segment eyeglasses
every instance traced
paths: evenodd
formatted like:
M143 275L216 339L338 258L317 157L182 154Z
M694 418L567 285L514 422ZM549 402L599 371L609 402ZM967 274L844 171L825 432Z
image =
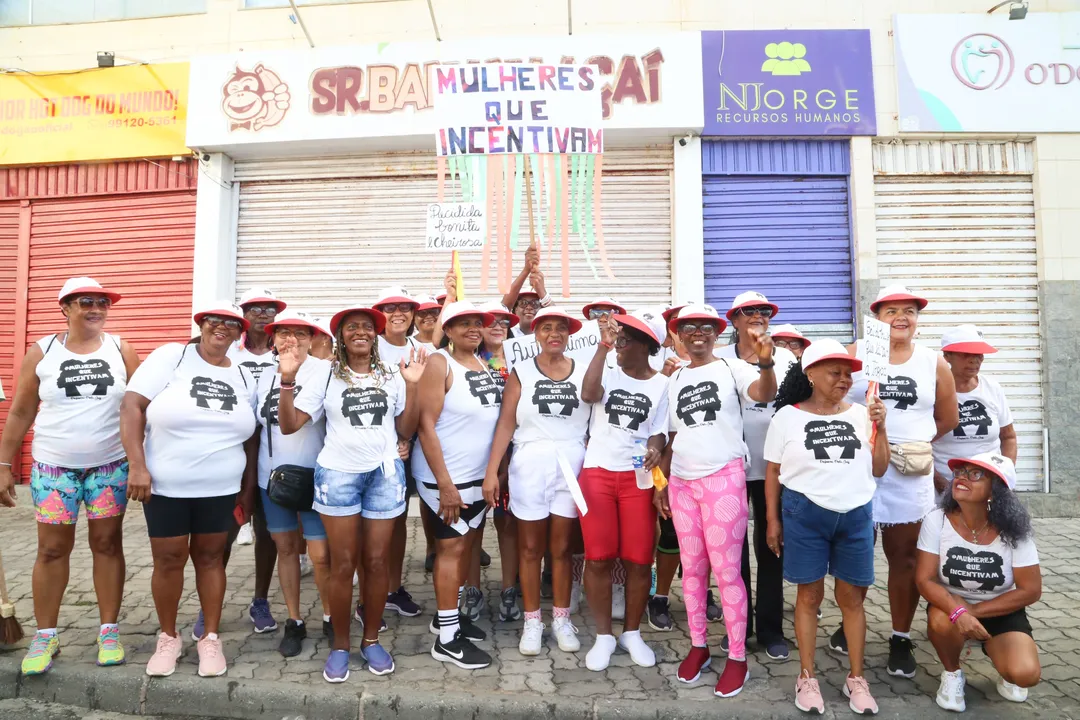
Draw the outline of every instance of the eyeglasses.
M986 471L981 468L973 466L961 466L961 467L953 471L954 477L959 478L964 478L976 481L981 479L986 476Z
M508 329L511 325L511 319L503 317L498 317L500 318L496 318L492 324L492 326L497 326Z
M391 303L382 305L377 308L386 315L390 315L396 313L396 312L407 313L413 310L416 306L411 303Z
M519 307L526 309L532 309L534 310L540 307L539 301L532 299L521 299L515 304Z
M627 336L619 335L615 340L614 344L616 348L622 348L626 347L629 342Z
M703 335L708 336L717 334L718 326L713 323L683 323L678 326L679 333L683 334L692 335L699 332Z
M270 317L276 316L278 309L276 305L261 305L256 304L252 305L249 305L244 308L245 314L250 313L254 315L258 315Z
M767 306L740 307L736 312L736 314L746 317L760 316L767 319L772 317L773 311L771 307Z
M416 318L424 320L433 320L437 319L440 311L435 309L430 310L420 311L416 313Z
M279 335L283 337L308 338L312 337L312 332L306 328L298 328L280 327L275 329L275 335Z
M102 296L97 297L89 296L80 296L72 300L75 302L83 309L89 309L95 306L102 310L111 307L112 301L110 298Z
M242 321L232 318L224 318L213 315L205 315L202 321L212 326L224 325L227 329L238 330L242 328Z
M795 339L787 339L782 338L778 339L774 339L774 344L775 346L791 350L800 349L803 347L802 341Z
M615 313L616 309L608 307L609 308L594 308L589 310L589 319L597 319Z

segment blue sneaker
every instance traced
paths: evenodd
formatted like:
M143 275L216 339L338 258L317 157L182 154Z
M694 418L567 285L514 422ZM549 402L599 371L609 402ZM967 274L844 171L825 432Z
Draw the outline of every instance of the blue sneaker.
M376 675L385 675L393 672L395 668L394 662L392 656L378 643L362 648L362 653L368 664L368 668L370 672Z
M202 638L205 633L205 621L202 609L199 610L192 632L192 639L197 642L202 639Z
M344 650L332 650L329 655L325 665L323 675L325 680L330 683L341 683L346 681L349 677L349 667L350 655L348 651Z
M407 617L415 617L421 614L422 609L418 604L414 602L411 595L402 586L397 590L388 594L385 606L386 610L397 612L400 616Z
M255 633L260 634L276 631L278 626L271 614L269 604L267 599L253 599L249 607L248 615L254 626Z

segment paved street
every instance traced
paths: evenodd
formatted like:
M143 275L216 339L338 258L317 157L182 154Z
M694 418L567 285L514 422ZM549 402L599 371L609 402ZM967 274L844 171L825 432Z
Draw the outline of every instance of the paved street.
M586 609L573 620L581 632L583 650L575 655L562 654L549 636L541 657L526 659L517 653L518 627L481 622L492 638L483 645L496 659L490 668L470 673L436 663L429 654L428 616L408 620L389 615L384 641L396 658L397 672L377 679L355 661L349 683L331 688L320 678L328 647L321 636L307 640L302 655L285 661L276 651L279 635L255 636L245 613L253 581L253 560L250 548L238 548L230 568L222 635L230 665L227 678L198 679L194 644L189 641L176 675L147 683L141 670L153 649L157 628L150 591L151 564L141 511L131 513L126 523L128 579L120 628L130 657L127 668L99 669L93 665L98 622L83 524L73 559L71 580L60 615L62 654L49 679L14 679L22 647L0 656L0 697L26 696L115 711L233 717L282 717L275 698L299 698L307 717L341 717L327 705L362 694L362 717L421 717L419 710L441 702L441 709L472 712L477 717L514 715L513 708L541 709L555 717L601 717L617 711L620 717L712 716L785 717L798 714L791 703L798 662L772 663L751 643L751 680L739 698L720 701L711 694L717 675L708 671L696 686L685 686L675 679L677 665L689 646L678 586L673 603L678 627L668 634L644 629L646 640L656 649L659 663L652 669L636 668L621 650L607 671L593 674L583 665L595 627ZM1043 683L1032 691L1028 706L1009 706L993 691L997 676L978 650L967 664L969 716L978 717L1029 717L1036 710L1044 717L1080 717L1080 520L1041 520L1036 523L1044 580L1044 599L1029 611L1044 665ZM885 672L889 626L884 585L885 565L879 553L878 582L868 595L869 639L867 675L885 716L911 716L912 711L944 716L932 702L940 668L925 637L921 613L914 634L921 669L914 681L891 678ZM33 633L30 573L36 545L33 518L24 492L19 510L3 512L0 537L10 590L28 633ZM839 621L839 610L828 600L819 637L818 663L826 704L839 717L848 713L841 691L845 662L825 650L827 634ZM429 612L435 603L429 577L423 572L422 547L410 544L407 587ZM312 630L321 626L315 586L306 578L301 600ZM198 607L191 569L181 612L186 639ZM484 575L489 598L498 598L498 561L493 530L485 540L494 562ZM275 584L271 600L279 624L286 618ZM723 634L723 624L713 624L710 640L715 651ZM788 588L788 637L793 637L790 609L795 589ZM359 628L354 628L354 647L359 647Z

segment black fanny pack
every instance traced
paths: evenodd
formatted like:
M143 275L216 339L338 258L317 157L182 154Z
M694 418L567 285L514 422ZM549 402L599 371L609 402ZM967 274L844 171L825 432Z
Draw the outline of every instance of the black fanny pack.
M312 510L314 498L314 468L291 464L284 464L272 468L269 476L267 494L274 503L286 509L299 512ZM268 400L265 406L265 417L267 426L268 448L271 465L273 466L273 429L270 417ZM276 374L271 382L270 395L272 395Z

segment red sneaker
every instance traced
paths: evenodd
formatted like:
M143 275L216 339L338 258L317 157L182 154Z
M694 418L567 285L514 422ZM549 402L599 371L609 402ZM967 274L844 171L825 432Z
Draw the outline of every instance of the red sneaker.
M699 647L693 646L687 657L681 664L677 673L678 680L684 683L692 683L700 679L701 671L709 667L711 663L711 655L708 647Z
M727 698L734 697L740 693L749 677L749 670L746 660L740 661L729 658L721 675L715 687L714 694L720 697Z

